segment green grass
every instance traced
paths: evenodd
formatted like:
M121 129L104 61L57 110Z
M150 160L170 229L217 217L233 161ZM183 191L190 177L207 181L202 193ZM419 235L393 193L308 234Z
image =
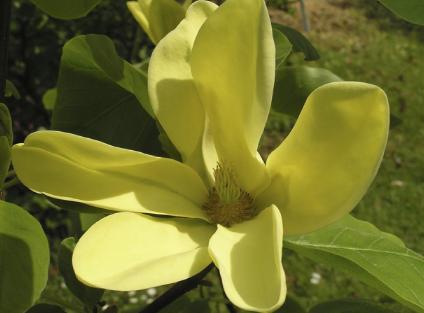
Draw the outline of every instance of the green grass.
M329 6L336 14L322 19L312 19L312 33L308 36L320 52L321 57L319 61L306 64L327 68L346 80L361 81L375 84L383 88L388 95L392 112L402 120L401 124L391 130L386 153L378 175L368 193L353 212L356 217L371 222L383 230L397 235L411 248L420 253L424 253L424 109L424 89L422 85L424 80L424 43L418 39L423 36L417 30L407 31L388 26L387 18L381 17L377 20L366 19L366 12L359 7L350 7L343 10L335 6ZM375 300L392 305L392 300L343 273L338 272L330 268L316 264L288 252L284 261L289 283L289 291L306 306L327 300L348 297L361 297ZM321 273L322 279L318 285L310 284L310 278L313 272ZM267 128L275 137L275 131L281 130L274 121ZM297 64L305 64L299 56L295 56L290 60ZM397 312L410 312L393 303Z

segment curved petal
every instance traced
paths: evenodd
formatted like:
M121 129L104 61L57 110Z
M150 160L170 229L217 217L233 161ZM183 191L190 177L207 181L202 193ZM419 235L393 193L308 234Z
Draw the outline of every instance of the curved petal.
M267 185L268 179L264 165L256 156L257 147L268 115L272 96L275 66L275 51L270 20L263 0L228 0L209 17L200 30L193 47L191 62L193 76L202 102L208 116L217 151L221 161L231 164L242 188L251 194L255 194Z
M139 212L201 218L206 219L201 207L207 197L207 190L200 178L190 167L170 159L155 157L138 152L114 147L98 141L67 133L52 131L39 131L28 136L24 144L15 145L12 150L12 158L14 167L20 180L32 190L55 198L79 202L110 210Z
M191 72L189 61L194 40L202 24L217 6L211 2L200 0L193 4L188 10L185 18L176 29L167 35L157 46L154 51L149 65L148 78L149 95L154 113L170 139L179 151L184 162L194 168L201 174L204 170L201 146L205 120L205 113L196 90Z
M151 31L148 14L151 2L151 0L142 0L140 1L129 1L127 2L127 6L134 18L137 22L143 29L153 43L156 43L156 40L154 36Z
M112 290L127 291L148 288L171 283L188 278L196 274L212 262L207 251L208 240L216 228L199 220L180 218L159 218L135 213L125 212L109 215L93 225L82 237L78 242L75 248L72 261L75 272L79 280L91 286Z
M214 174L214 170L217 166L219 162L218 156L214 142L214 139L211 130L209 118L206 115L205 123L205 127L203 136L202 141L202 145L201 149L202 149L203 160L207 175L206 174L206 179L207 184L211 186L214 185L214 181L215 179Z
M233 226L229 228L219 225L217 231L211 238L209 244L209 252L220 273L226 295L236 305L242 309L263 312L273 311L283 304L286 294L285 274L282 265L283 226L281 216L277 207L271 205L253 219Z
M183 9L184 7L186 11L192 3L193 0L184 0L182 3Z
M184 17L185 13L185 8L175 0L153 0L151 3L149 12L150 26L151 31L157 43L170 32L175 29Z
M192 1L185 1L182 5L174 0L139 0L137 1L127 1L127 7L133 16L149 37L152 42L156 44L165 36L177 26L184 17L186 9Z
M353 209L365 193L376 174L382 159L387 140L389 127L389 107L385 93L377 86L356 82L335 82L323 86L315 90L308 98L295 126L289 135L283 142L269 157L267 164L272 180L270 187L257 200L265 206L272 202L281 209L286 233L291 234L310 232L335 221Z

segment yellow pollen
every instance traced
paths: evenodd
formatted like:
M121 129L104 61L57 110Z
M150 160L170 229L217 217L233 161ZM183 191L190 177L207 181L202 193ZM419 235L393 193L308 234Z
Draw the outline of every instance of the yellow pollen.
M218 163L217 167L214 170L215 184L209 191L209 195L208 200L204 203L203 208L211 222L222 225L227 227L250 219L256 216L258 212L254 206L254 201L250 194L240 188L237 181L235 174L227 164L223 163Z

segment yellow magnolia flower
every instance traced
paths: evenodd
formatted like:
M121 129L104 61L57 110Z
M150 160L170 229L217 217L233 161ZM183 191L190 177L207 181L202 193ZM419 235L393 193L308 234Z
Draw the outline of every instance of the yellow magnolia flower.
M181 4L176 0L139 0L137 1L131 1L127 2L127 6L133 16L149 37L154 44L157 44L160 40L177 26L184 18L187 9L193 0L185 0Z
M152 56L148 74L149 94L155 115L181 154L183 162L114 147L97 141L62 132L44 131L32 134L21 144L13 148L13 163L20 180L33 190L55 198L74 201L117 212L104 218L92 226L82 237L75 248L73 264L77 277L88 285L115 290L134 290L172 283L193 276L213 262L219 269L226 295L237 307L254 311L273 311L283 304L286 294L285 276L282 265L283 223L285 235L310 232L333 222L350 211L365 193L376 173L382 158L388 135L389 109L385 93L377 86L355 82L340 82L328 84L317 89L309 96L294 128L289 135L271 154L265 164L256 151L269 112L274 81L275 51L269 17L263 0L228 0L219 8L213 3L201 0L191 5L179 26L159 42ZM165 218L158 215L175 216Z

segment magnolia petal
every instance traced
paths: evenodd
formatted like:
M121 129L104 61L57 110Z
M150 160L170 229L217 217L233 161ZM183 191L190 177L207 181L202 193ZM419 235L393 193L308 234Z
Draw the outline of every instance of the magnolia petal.
M78 279L91 286L111 290L128 291L148 288L176 282L190 277L198 273L211 263L207 247L209 238L217 228L199 220L180 218L159 218L135 213L123 212L110 215L95 223L82 237L76 245L73 256L73 266Z
M175 0L153 0L151 3L149 12L150 26L151 31L157 43L170 32L175 29L184 17L185 13L185 8Z
M177 26L179 22L183 19L188 6L191 1L186 1L181 5L175 0L139 0L137 1L131 1L127 2L127 7L133 16L149 37L152 42L156 44L165 36Z
M141 0L139 1L129 1L127 2L127 6L134 18L137 22L143 29L153 43L156 43L156 40L153 35L151 31L150 26L148 15L149 10L151 1L145 1Z
M114 147L98 141L67 133L52 131L41 131L29 135L23 144L15 145L12 150L12 157L14 168L20 180L32 190L59 199L75 201L110 210L139 212L201 218L206 219L201 207L207 197L207 190L198 174L187 166L174 160L156 157L134 151Z
M194 168L201 173L204 169L201 145L205 120L205 113L195 87L192 76L189 61L194 40L202 24L217 6L210 2L200 0L193 4L188 10L185 18L176 29L167 35L157 46L153 52L148 71L149 91L153 111L170 139L179 151L184 162Z
M193 47L191 62L193 76L201 99L211 123L211 128L220 161L230 164L237 176L241 187L252 194L256 193L267 185L268 179L265 168L262 162L256 158L257 147L268 115L271 102L275 68L275 50L272 34L272 30L266 6L263 0L228 0L209 17L200 30Z
M186 11L192 3L192 0L184 0L184 2L182 3L183 9L184 7Z
M282 264L283 225L280 212L276 206L271 205L253 219L228 228L218 225L217 231L211 238L209 244L209 252L220 272L225 292L231 302L242 309L263 312L273 311L283 304L286 296L286 289L285 276Z
M364 195L376 174L382 159L387 140L389 127L389 107L386 95L379 87L365 83L353 82L335 82L323 86L315 90L308 98L295 126L289 135L283 142L269 157L267 164L272 180L270 187L257 200L265 206L273 202L281 209L286 233L293 234L310 232L333 222L352 210Z
M202 145L203 163L205 167L207 175L207 182L210 186L214 185L214 170L217 166L219 161L217 152L215 147L214 140L211 130L210 125L210 121L206 115L205 124L205 128L203 136Z

